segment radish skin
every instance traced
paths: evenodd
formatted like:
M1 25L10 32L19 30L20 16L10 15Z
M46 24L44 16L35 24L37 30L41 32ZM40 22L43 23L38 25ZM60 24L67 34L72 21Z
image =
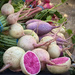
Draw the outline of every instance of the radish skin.
M45 65L49 63L51 64L55 64L54 63L50 61L50 56L48 52L44 49L40 48L37 48L32 50L38 57L41 63L41 70L44 70L46 66Z
M8 48L5 52L3 56L3 61L5 65L1 70L0 68L0 72L2 72L8 68L10 68L10 70L16 70L20 69L20 60L23 54L25 54L25 52L22 48L15 46Z
M1 9L1 13L4 15L6 15L6 16L14 13L14 7L9 3L7 3L3 5Z
M71 59L68 57L59 57L61 58L57 58L50 61L54 62L52 61L55 60L55 62L58 62L58 65L61 65L59 66L55 66L48 64L46 65L48 70L52 73L55 74L61 74L66 72L70 69L71 63ZM61 62L65 61L64 60L66 61L64 63L60 63ZM62 60L57 60L60 59ZM67 59L69 60L65 60L66 59ZM57 63L56 63L56 64L57 64Z
M16 24L11 25L9 32L10 35L15 38L19 38L23 36L24 34L24 30L22 26L18 23L14 23Z

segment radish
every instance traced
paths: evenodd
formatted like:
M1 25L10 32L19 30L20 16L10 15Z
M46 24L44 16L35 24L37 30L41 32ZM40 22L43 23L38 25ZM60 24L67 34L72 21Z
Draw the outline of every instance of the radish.
M48 48L48 52L52 59L53 58L58 58L59 57L61 52L60 49L61 49L58 45L54 44L50 44Z
M60 66L56 66L49 64L47 64L47 68L51 73L56 74L61 74L66 72L70 69L71 63L71 61L69 57L60 57L58 58L52 59L51 62L53 62L57 65L61 65Z
M63 26L60 31L60 33L63 33L63 35L66 31L64 26ZM60 28L56 28L51 31L54 32L54 33L58 31L59 29Z
M33 30L39 35L43 35L49 32L53 29L58 27L60 26L53 26L48 23L43 21L38 21L40 22L34 22L27 25L27 29L29 29Z
M21 10L17 12L9 15L7 18L7 22L10 24L18 23L16 22L19 20L19 16L23 9L24 9L25 5L24 3L24 7L21 9L19 9Z
M34 37L37 43L39 42L39 37L38 36L33 30L25 29L24 31L25 35L30 35Z
M7 69L8 68L10 68L10 70L15 70L13 71L21 69L20 68L20 60L23 54L25 54L25 52L22 48L15 46L12 47L8 48L5 52L3 56L3 61L5 65L0 71L1 72Z
M18 23L16 23L12 25L11 26L9 30L9 33L12 37L17 38L19 38L24 35L24 30L22 26Z
M37 44L36 40L34 39L35 38L30 35L26 35L24 36L23 36L18 40L18 44L17 45L22 48L26 51L34 49L34 44Z
M1 7L1 12L3 15L7 15L6 16L14 13L14 8L11 4L11 0L9 0L9 2L5 4Z
M17 45L25 50L25 51L32 50L35 48L45 45L45 44L54 42L55 39L50 40L41 44L37 44L36 40L34 39L35 38L30 35L24 35L26 36L22 36L18 41Z
M29 75L37 75L40 71L41 67L40 62L36 54L31 51L27 51L22 57L20 63L21 69L24 74Z
M44 49L40 48L37 48L32 50L38 57L41 63L41 70L44 70L46 66L45 65L49 63L51 64L55 64L50 61L50 56L48 52Z
M51 36L45 36L40 40L39 44L41 44L53 39L55 39ZM47 50L48 46L46 45L40 47ZM56 44L56 41L55 41L50 44ZM49 44L49 43L48 42L48 44Z

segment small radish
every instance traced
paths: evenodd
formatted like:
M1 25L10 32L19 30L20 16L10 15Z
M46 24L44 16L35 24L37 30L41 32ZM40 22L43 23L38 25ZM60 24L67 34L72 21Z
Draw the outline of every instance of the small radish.
M4 16L5 14L6 16L14 13L14 7L12 6L10 2L12 0L9 0L9 2L5 4L1 7L1 12Z
M12 24L17 23L17 22L19 19L20 14L24 8L25 7L25 3L24 6L21 10L20 8L20 11L17 12L9 15L7 18L7 22L10 24Z
M18 23L16 23L12 25L11 26L9 30L9 33L12 37L17 38L19 38L24 35L24 30L22 26Z
M20 63L21 69L24 74L29 75L37 75L40 71L41 67L39 59L35 53L31 51L27 51L22 57Z
M1 70L0 68L0 72L1 72L7 69L8 68L10 68L10 70L15 70L13 71L20 69L20 60L23 54L25 54L25 52L22 48L15 46L8 48L5 52L3 56L3 61L5 65Z
M60 56L61 50L60 52L60 47L58 45L54 44L50 44L48 48L48 52L51 57L52 58L56 58Z
M24 31L25 35L30 35L34 37L37 43L39 42L39 37L38 36L33 30L25 29Z
M40 40L39 44L44 43L50 40L55 39L51 36L45 36ZM47 50L48 46L46 45L40 47ZM56 44L56 41L55 41L50 44Z
M61 74L66 72L70 69L71 63L71 59L68 57L60 57L58 58L57 58L50 60L56 64L56 65L60 65L61 66L56 66L49 64L47 64L47 68L51 73L56 74Z
M40 48L35 48L37 49L32 50L38 57L41 63L41 70L44 70L46 66L46 64L50 63L53 64L55 64L50 61L50 56L48 52L44 49Z
M27 29L29 29L33 30L39 35L43 35L49 32L53 29L61 26L53 26L48 23L43 21L38 21L40 22L34 22L27 25Z

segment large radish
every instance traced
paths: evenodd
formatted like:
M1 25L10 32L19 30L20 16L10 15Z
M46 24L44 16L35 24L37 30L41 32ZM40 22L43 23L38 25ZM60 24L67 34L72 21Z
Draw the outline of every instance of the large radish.
M3 15L7 15L6 16L14 13L14 8L11 4L11 0L9 0L9 2L5 4L1 7L1 12Z
M56 64L56 65L60 65L61 66L56 66L49 64L47 64L47 68L51 73L56 74L61 74L66 72L70 69L71 63L71 59L68 57L60 57L58 58L57 58L50 60Z
M40 62L39 59L36 54L31 51L27 51L22 57L20 63L21 69L24 74L29 75L35 75L39 73L41 68Z
M48 52L44 49L40 48L35 48L37 49L32 50L38 57L41 63L41 69L44 70L46 66L46 64L51 63L49 64L54 64L54 63L50 61L50 56Z
M23 36L24 34L24 30L22 26L18 23L13 23L15 24L12 24L9 30L9 34L13 37L15 38L19 38Z
M7 69L8 68L10 68L10 70L16 71L20 69L21 69L20 66L20 60L23 54L25 54L25 52L22 48L15 46L8 48L5 52L3 56L3 61L5 65L1 70L0 68L0 72L1 72Z

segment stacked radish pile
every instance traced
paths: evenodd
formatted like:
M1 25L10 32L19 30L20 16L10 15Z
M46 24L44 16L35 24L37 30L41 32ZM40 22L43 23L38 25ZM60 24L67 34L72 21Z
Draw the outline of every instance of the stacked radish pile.
M6 18L7 24L11 24L8 35L9 35L15 39L15 38L18 39L17 44L16 46L9 47L5 52L3 56L3 61L5 65L4 66L1 70L0 68L0 72L2 72L8 68L12 71L17 72L21 71L26 74L31 75L35 75L39 73L40 71L45 69L46 68L52 73L56 74L60 74L65 72L69 70L71 66L71 60L70 58L63 55L63 51L64 53L67 49L71 49L66 47L64 49L65 44L69 44L73 45L67 41L71 38L71 37L67 39L66 39L64 35L66 31L65 30L63 27L63 25L67 22L64 22L64 23L60 25L54 26L44 21L36 19L31 19L27 21L26 22L26 29L24 30L22 26L22 25L19 24L18 21L21 20L20 22L25 20L25 16L28 19L27 17L35 15L34 13L36 13L43 10L41 9L43 8L37 7L36 8L35 2L38 5L42 5L44 9L50 9L54 6L49 4L50 0L44 0L46 1L41 0L36 1L30 0L30 3L29 0L26 0L26 4L25 2L24 5L24 6L19 12L15 13L14 14L14 10L10 3L11 3L11 0L9 0L9 3L5 4L2 8L1 10L3 15L7 15L7 20ZM33 4L33 9L30 8L31 9L24 11L26 10L22 10L25 8L25 4L29 7L28 4L31 4L29 3ZM4 8L7 6L10 6L9 10L5 10L4 12ZM4 28L6 25L5 23ZM13 10L12 11L12 12L9 11ZM4 20L3 18L2 22ZM46 2L46 5L45 3Z

